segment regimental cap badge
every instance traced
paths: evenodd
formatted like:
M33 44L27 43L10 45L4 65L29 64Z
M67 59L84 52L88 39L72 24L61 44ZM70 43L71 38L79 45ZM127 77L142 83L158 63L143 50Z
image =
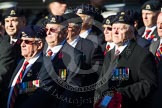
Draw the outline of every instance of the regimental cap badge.
M11 10L10 13L10 15L15 15L16 14L15 10Z
M125 12L121 12L121 15L125 15Z
M53 16L50 21L51 23L55 23L56 21L56 20Z
M147 5L146 5L145 9L151 10L151 6L149 4Z
M108 25L110 25L110 20L108 18L106 21L107 26Z
M24 32L22 32L22 37L26 37L28 35Z
M120 21L124 21L124 20L123 16L120 16L118 20Z
M77 12L77 14L79 14L83 13L83 9L78 9Z
M162 13L162 9L161 7L161 11Z

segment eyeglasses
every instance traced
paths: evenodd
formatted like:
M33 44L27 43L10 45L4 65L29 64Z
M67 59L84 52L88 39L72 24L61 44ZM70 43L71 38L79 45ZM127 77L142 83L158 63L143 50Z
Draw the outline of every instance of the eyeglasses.
M112 28L110 27L105 27L105 29L108 29L106 30L112 31Z
M20 45L23 41L26 45L27 44L31 45L35 43L37 41L33 41L27 40L19 39Z
M54 28L45 28L46 32L49 31L55 33L59 33L60 31L58 29Z

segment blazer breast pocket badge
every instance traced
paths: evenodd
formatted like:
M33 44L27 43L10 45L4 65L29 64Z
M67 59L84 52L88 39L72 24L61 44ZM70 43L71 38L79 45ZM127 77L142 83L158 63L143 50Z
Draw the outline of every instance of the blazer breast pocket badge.
M118 67L120 68L115 68L112 72L112 76L111 80L114 81L118 81L116 80L121 81L125 81L129 79L130 69L126 67Z

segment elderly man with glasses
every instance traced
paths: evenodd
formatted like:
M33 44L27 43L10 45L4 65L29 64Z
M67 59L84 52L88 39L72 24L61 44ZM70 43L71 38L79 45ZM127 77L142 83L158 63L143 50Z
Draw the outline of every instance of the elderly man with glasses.
M43 52L42 54L44 43L45 33L45 29L41 28L43 27L35 26L28 26L24 28L23 28L19 34L19 36L22 38L19 40L21 47L21 55L25 58L21 60L15 70L10 81L9 88L10 86L9 90L7 102L7 108L19 108L24 101L29 98L34 91L39 87L39 80L37 76L41 66L42 66L43 56Z

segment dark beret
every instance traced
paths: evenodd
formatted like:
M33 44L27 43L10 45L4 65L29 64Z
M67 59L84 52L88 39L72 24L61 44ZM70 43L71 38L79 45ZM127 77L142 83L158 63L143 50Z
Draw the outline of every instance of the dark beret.
M114 23L122 23L130 25L134 25L134 22L131 17L123 12L123 13L116 15L116 18L114 19Z
M67 3L67 0L45 0L45 3L48 4L52 3L53 2L66 3Z
M73 23L78 24L82 24L83 21L81 17L74 13L67 13L62 16L66 19L67 23Z
M116 15L112 15L108 16L108 17L104 19L103 24L106 25L112 25L115 20Z
M84 5L77 6L75 10L73 11L77 14L83 14L88 15L92 17L95 17L100 14L99 9L92 6L93 5L86 4L82 4Z
M11 17L20 17L25 16L24 11L22 8L12 7L14 8L8 8L8 9L4 11L3 16L4 18Z
M39 38L44 39L46 35L46 31L45 28L35 25L29 25L21 29L19 33L19 37L23 37L34 38Z
M146 2L142 5L141 9L144 10L156 11L160 10L161 6L161 5L160 1L156 0L150 0Z
M57 24L66 25L67 23L66 24L66 20L63 16L59 16L50 14L50 15L46 17L45 24Z

